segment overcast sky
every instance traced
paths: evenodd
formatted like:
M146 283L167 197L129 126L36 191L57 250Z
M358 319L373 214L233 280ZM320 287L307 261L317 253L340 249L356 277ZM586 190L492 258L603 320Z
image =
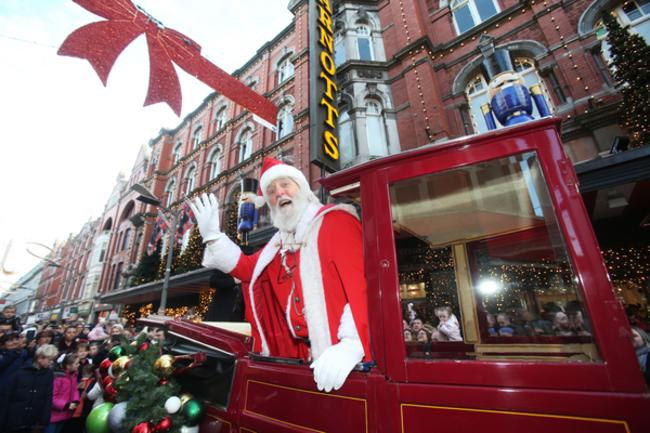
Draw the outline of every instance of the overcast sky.
M144 36L139 37L118 58L105 88L86 60L59 56L55 53L68 34L82 26L102 19L69 0L0 0L0 117L2 136L0 159L0 258L4 255L8 243L13 239L13 246L7 257L4 270L17 272L12 275L0 274L0 288L5 288L37 263L25 250L25 242L36 242L52 246L57 239L63 241L72 233L78 234L84 223L101 215L121 168L128 177L141 145L156 137L161 128L175 128L181 121L165 103L143 108L148 82L148 58ZM168 27L185 34L202 46L202 54L227 72L233 72L251 58L261 46L290 24L293 16L287 9L288 0L137 0L137 4ZM183 97L182 117L195 109L212 90L178 68ZM33 252L40 253L45 250L31 247Z

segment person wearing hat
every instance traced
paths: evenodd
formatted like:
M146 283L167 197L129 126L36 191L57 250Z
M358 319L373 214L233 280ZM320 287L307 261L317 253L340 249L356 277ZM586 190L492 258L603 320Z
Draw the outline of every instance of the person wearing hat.
M273 225L279 229L263 249L252 256L245 256L239 247L220 231L218 199L212 194L199 196L191 205L206 247L203 265L222 271L242 281L244 298L246 302L246 320L250 323L255 341L255 350L269 356L302 358L311 363L317 388L326 392L340 388L353 368L361 361L370 361L366 284L363 265L363 249L361 225L354 207L349 205L322 205L311 190L307 180L301 171L267 156L263 164L256 203L258 207L268 204Z

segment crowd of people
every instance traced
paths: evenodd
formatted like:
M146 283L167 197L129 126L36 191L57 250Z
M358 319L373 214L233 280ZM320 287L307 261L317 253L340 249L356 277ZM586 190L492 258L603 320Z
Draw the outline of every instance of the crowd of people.
M0 317L0 431L7 432L85 433L85 421L91 410L103 403L103 391L95 379L95 371L114 346L120 345L123 336L129 341L134 341L141 332L147 332L147 338L152 341L165 338L164 330L155 328L135 328L125 327L126 322L114 312L105 319L101 319L95 324L85 324L76 317L70 317L63 326L52 325L48 322L28 323L23 327L17 318L15 306L6 305Z
M451 307L447 306L436 308L435 313L437 321L437 327L430 322L421 317L411 313L413 312L412 304L409 304L408 309L410 320L404 319L403 324L404 340L407 342L415 342L428 343L436 341L462 341L459 321L453 313Z

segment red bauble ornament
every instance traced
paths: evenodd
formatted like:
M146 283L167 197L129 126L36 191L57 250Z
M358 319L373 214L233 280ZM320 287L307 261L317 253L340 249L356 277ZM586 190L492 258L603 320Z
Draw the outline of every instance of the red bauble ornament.
M171 430L172 426L172 419L170 416L166 416L164 419L157 424L154 430L158 433L167 433Z
M102 362L99 367L99 371L102 378L103 379L107 377L108 377L108 370L111 365L112 365L112 360L111 362L108 358L103 361Z
M109 385L113 383L115 379L112 378L108 376L105 378L104 378L102 382L104 389Z
M133 429L133 433L152 433L153 431L153 424L150 422L144 422L139 424Z
M109 383L111 384L106 385L104 391L104 400L109 403L115 403L115 397L117 393L117 390L113 387L113 383Z
M158 386L164 386L168 383L168 379L162 379L158 382Z
M149 343L147 342L143 342L138 349L138 351L146 351L149 347Z

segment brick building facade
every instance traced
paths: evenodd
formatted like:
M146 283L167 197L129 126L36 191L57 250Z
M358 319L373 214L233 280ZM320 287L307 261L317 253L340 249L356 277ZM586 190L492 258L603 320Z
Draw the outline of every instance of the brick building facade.
M601 8L614 11L623 22L643 33L646 14L641 5L603 0L588 1L492 0L316 0L323 7L331 7L334 60L337 67L339 140L342 167L348 167L375 158L476 133L487 130L479 108L486 98L487 83L479 71L479 64L490 49L508 49L527 84L540 83L552 114L563 117L562 139L567 153L574 163L594 158L611 147L614 137L622 136L618 108L621 99L606 64L607 52L599 16ZM139 154L130 178L120 177L99 224L94 243L96 259L90 266L96 267L88 284L96 302L129 303L136 299L109 295L124 288L123 273L133 267L145 251L152 226L134 227L128 218L139 212L155 213L157 208L135 201L136 195L128 187L140 181L168 207L179 210L185 197L191 199L204 192L215 193L223 210L222 225L244 178L259 179L263 159L267 156L279 157L300 169L311 183L312 190L319 193L318 179L324 173L309 161L309 109L309 1L291 0L288 6L295 19L272 40L261 46L255 55L233 75L278 106L278 130L277 134L255 122L249 112L215 92L171 130L164 129ZM262 212L258 233L251 238L252 245L262 245L272 232L266 212Z

